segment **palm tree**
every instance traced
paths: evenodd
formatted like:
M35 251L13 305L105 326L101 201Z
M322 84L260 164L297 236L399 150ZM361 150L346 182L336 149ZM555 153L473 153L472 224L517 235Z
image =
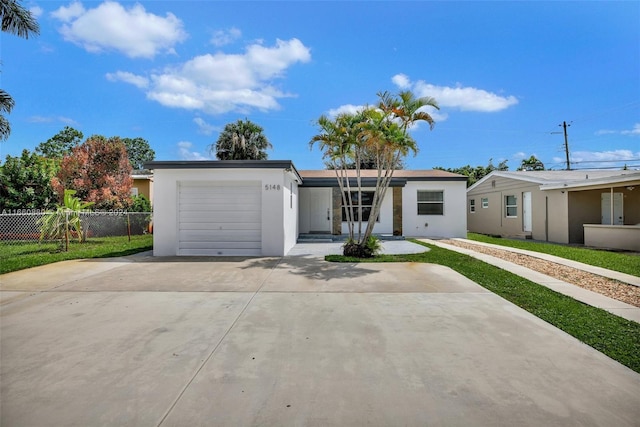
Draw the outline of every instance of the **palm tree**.
M6 32L12 34L28 39L29 34L39 34L39 26L32 14L15 0L0 0L0 10L1 28L2 32ZM0 89L0 140L6 140L9 136L11 131L9 122L2 113L10 113L16 103L6 91Z
M346 220L348 227L348 241L354 240L355 236L354 221L355 216L350 182L348 178L348 169L351 169L351 165L355 165L357 173L357 185L360 189L360 155L363 148L358 145L359 125L363 119L363 112L355 114L342 113L333 120L323 115L318 119L317 124L321 132L310 140L310 147L317 143L329 168L335 171L342 198L342 202L345 207ZM361 225L362 217L361 210L359 207L358 221ZM358 191L358 200L360 200L360 191Z
M263 128L247 119L243 120L239 120L235 123L227 124L220 134L216 143L209 145L208 149L211 154L215 153L217 160L266 160L268 156L265 150L273 148L263 133Z
M377 110L369 110L369 120L365 128L366 138L369 142L369 147L373 146L378 154L378 174L369 222L362 237L361 246L366 245L370 238L383 201L390 184L397 164L410 153L416 154L418 149L416 141L408 134L410 128L419 121L426 121L432 130L436 122L432 116L423 110L426 107L440 109L435 99L431 97L416 98L411 91L401 91L396 97L388 92L377 93L380 100Z
M386 92L378 94L380 101L378 108L367 107L356 114L342 114L331 120L324 116L319 119L317 124L322 132L311 139L310 144L319 143L323 156L330 168L335 170L343 198L349 229L349 238L344 248L345 254L357 254L363 256L370 256L375 242L371 237L385 195L390 185L393 173L403 158L409 154L417 152L417 143L409 134L409 129L418 121L427 121L432 129L436 121L427 113L421 110L425 107L439 108L434 98L417 98L408 90L395 96ZM370 158L377 167L377 177L371 210L365 231L361 233L361 207L357 206L359 212L358 219L359 224L357 238L354 233L353 208L350 198L351 191L346 171L355 165L358 200L360 200L361 189L360 168L365 157Z

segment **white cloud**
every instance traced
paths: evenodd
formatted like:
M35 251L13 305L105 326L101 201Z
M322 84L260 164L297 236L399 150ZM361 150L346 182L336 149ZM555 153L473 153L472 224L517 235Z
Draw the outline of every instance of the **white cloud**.
M146 77L140 76L134 74L129 72L118 71L114 73L107 73L106 76L107 80L114 82L121 81L132 84L137 87L143 89L149 87L149 81Z
M527 158L528 158L527 154L523 152L518 152L512 155L512 157L513 159L520 160Z
M192 120L198 125L198 132L205 135L211 135L214 131L218 130L218 128L208 123L203 119L199 117L197 117Z
M626 135L640 135L640 123L637 123L633 126L635 127L631 130L627 130L621 131L621 134Z
M146 12L145 8L141 4L136 4L126 10L120 3L107 0L95 8L86 10L80 2L75 2L66 7L61 7L52 13L53 17L64 23L59 30L65 39L81 46L88 51L94 53L113 50L118 51L132 58L142 57L147 58L152 58L161 51L172 53L174 45L183 41L187 36L182 23L175 15L168 13L163 17Z
M601 135L605 135L618 134L623 135L640 136L640 123L636 123L631 130L609 130L605 129L596 131L595 134L599 136Z
M198 152L192 150L193 143L186 141L178 142L179 155L181 160L210 160L210 158Z
M406 89L410 88L411 84L409 77L404 74L398 74L392 77L392 82L401 89Z
M355 114L368 107L365 105L360 105L346 104L330 110L326 113L329 117L334 118L341 114ZM447 120L448 115L437 110L431 107L424 107L418 111L423 111L428 113L432 117L436 123ZM417 130L421 122L417 122L410 128L413 130Z
M423 97L429 96L435 98L441 108L444 107L456 108L463 111L494 112L503 110L518 103L518 99L513 96L504 97L478 88L457 86L456 87L440 86L434 85L421 80L412 83L405 74L398 74L392 77L392 82L397 85L400 89L411 89L417 97Z
M617 164L622 165L628 161L634 161L634 159L640 159L640 151L635 152L627 149L617 149L619 150L603 151L577 151L571 152L570 157L571 162L579 165L583 167L595 167L593 168L617 165ZM556 163L565 163L567 159L559 157L554 157L553 160Z
M334 118L341 114L355 114L359 112L364 110L367 106L360 105L345 104L334 109L330 109L327 113L329 117Z
M79 123L73 119L63 116L39 116L37 115L27 118L27 121L31 123L49 123L58 122L69 125L78 127Z
M62 6L51 14L51 16L65 23L69 23L74 19L79 17L86 12L81 2L76 2L71 3L68 7Z
M234 27L227 30L219 30L214 33L210 41L210 43L218 47L219 47L233 43L236 40L240 38L242 34L240 30Z
M41 17L43 13L43 9L41 7L37 6L34 6L29 8L29 11L32 15L36 19Z
M599 136L600 135L606 135L615 134L619 132L617 131L612 130L608 130L602 129L604 130L599 130L594 133Z
M287 41L277 40L276 46L270 47L254 44L249 46L244 54L234 54L218 53L198 56L176 67L168 67L161 72L150 76L148 89L146 93L148 98L168 107L202 111L211 114L219 114L233 111L246 113L253 109L265 111L279 108L278 98L294 96L280 90L273 86L273 81L283 77L286 69L298 62L308 62L311 57L309 49L296 38ZM130 80L136 81L133 77L141 77L131 74Z

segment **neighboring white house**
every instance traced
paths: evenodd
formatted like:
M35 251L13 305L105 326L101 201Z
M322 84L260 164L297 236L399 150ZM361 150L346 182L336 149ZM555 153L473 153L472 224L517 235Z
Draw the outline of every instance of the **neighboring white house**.
M291 161L154 161L145 166L154 171L154 256L187 255L226 256L283 256L295 245L299 234L346 234L346 224L343 220L342 197L334 171L324 170L298 172ZM419 237L465 237L467 228L465 203L466 177L439 170L415 171L400 170L395 172L373 233ZM377 171L362 171L363 181L362 205L363 219L367 220Z

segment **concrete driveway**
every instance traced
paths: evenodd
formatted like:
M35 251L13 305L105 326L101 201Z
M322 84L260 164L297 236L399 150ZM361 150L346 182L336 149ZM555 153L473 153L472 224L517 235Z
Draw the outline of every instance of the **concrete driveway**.
M106 260L73 261L0 276L1 295L0 330L0 425L5 426L163 426L336 425L548 426L595 425L638 426L640 415L640 375L610 359L445 267L422 264L330 264L308 251L297 249L297 255L283 258L155 258L144 256Z

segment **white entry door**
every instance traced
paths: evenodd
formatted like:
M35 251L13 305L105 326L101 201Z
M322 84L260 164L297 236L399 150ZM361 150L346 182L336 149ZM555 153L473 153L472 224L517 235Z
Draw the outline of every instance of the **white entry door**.
M528 232L532 232L532 207L531 192L523 192L523 231Z
M623 193L613 193L613 223L611 220L612 207L611 202L611 193L601 193L601 217L602 219L601 224L611 225L609 224L618 225L624 225L623 204Z
M309 207L310 205L309 230L312 233L331 233L331 200L332 190L329 188L317 188L310 192Z

